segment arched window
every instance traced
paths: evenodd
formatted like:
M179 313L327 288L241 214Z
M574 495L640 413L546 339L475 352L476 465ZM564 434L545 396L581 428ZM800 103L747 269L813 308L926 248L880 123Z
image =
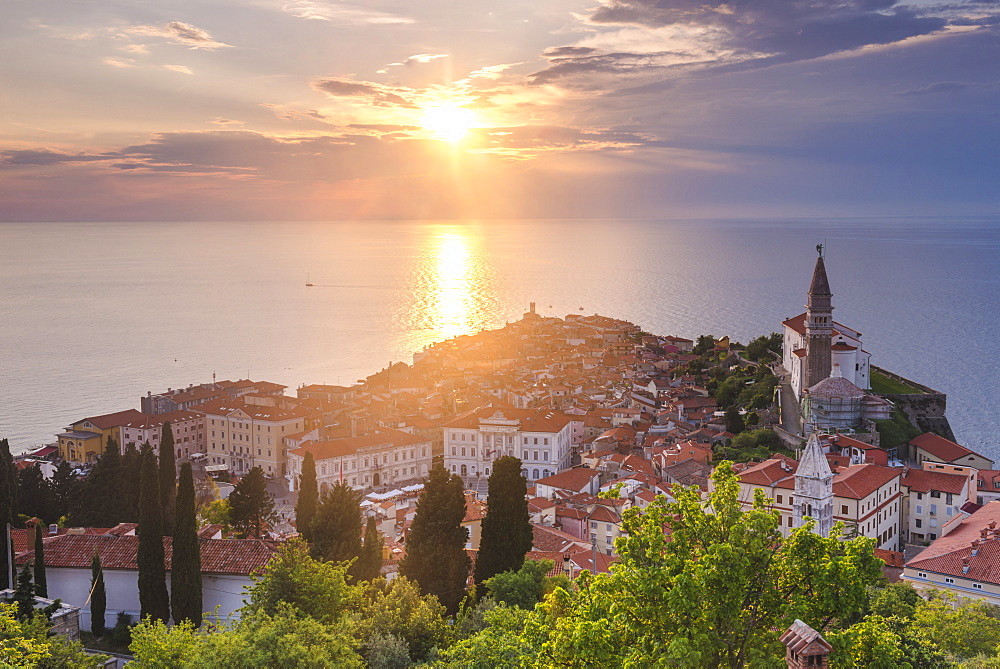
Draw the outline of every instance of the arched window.
M466 476L468 472L466 464L462 464L461 467L461 474L462 476Z
M537 480L539 477L539 470L537 469L533 469L532 472L532 480Z

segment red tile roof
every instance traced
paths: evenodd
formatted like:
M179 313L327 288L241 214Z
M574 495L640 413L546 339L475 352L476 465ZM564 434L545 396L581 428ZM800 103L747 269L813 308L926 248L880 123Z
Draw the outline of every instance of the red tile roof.
M963 490L968 477L963 475L913 469L907 469L902 479L901 484L908 487L913 492L927 492L935 490L947 493L960 494Z
M536 480L536 485L543 485L577 492L581 492L588 489L595 477L599 477L598 471L583 467L577 467L560 472L551 476Z
M74 426L87 420L102 430L123 425L127 422L145 417L145 415L138 411L133 409L82 419L73 423Z
M902 474L902 470L866 463L840 469L834 473L833 490L835 496L852 499L863 499ZM784 456L779 456L749 467L739 474L741 482L753 485L786 489L794 489L794 473L797 469L798 462Z
M136 570L137 566L138 536L90 535L76 535L66 534L47 541L45 547L45 562L47 567L80 568L89 568L94 552L99 553L104 569ZM276 551L272 544L259 540L223 540L200 539L202 572L211 573L247 575L265 566L271 559ZM170 537L165 537L164 542L166 570L171 570L172 546ZM34 560L34 550L26 550L17 555L17 564L22 565Z
M580 417L546 409L518 409L506 407L486 406L459 416L445 424L445 427L468 429L479 429L481 420L486 421L495 416L504 420L518 420L521 432L540 432L557 433L564 429L571 421L580 420Z
M374 448L385 448L405 446L420 444L430 444L431 438L424 436L418 436L392 429L385 429L378 432L362 436L322 441L307 441L299 448L291 450L288 453L303 456L307 453L312 453L315 460L346 456L356 453L359 449Z
M971 455L978 455L969 449L952 441L938 435L928 432L911 439L909 443L915 447L920 448L945 462L953 462L963 457Z

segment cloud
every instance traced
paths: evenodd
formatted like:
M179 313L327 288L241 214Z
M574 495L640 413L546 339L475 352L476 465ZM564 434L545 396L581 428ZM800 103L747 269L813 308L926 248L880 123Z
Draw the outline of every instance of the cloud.
M34 149L30 150L9 150L0 152L0 167L46 166L69 163L95 162L104 161L117 156L113 153L91 154L82 153L74 154L43 149Z
M162 66L168 70L189 75L193 75L194 73L191 69L185 66L181 65L176 65L166 64Z
M384 24L406 24L415 23L412 18L404 17L375 10L363 9L339 3L331 3L314 0L293 0L282 5L282 10L297 18L334 22L341 24L379 25Z
M217 117L209 123L225 127L230 126L238 126L245 125L243 121L234 120L221 117Z
M138 35L163 38L173 43L185 45L192 49L204 49L208 50L233 46L228 44L214 40L207 31L187 23L175 21L162 26L143 25L131 27L121 31L127 35Z
M942 81L933 83L924 87L912 89L895 93L897 97L911 97L941 94L948 94L957 93L968 88L967 84L961 82L947 81Z
M102 63L117 68L132 68L136 67L134 59L114 58L110 57L102 60Z
M416 92L411 89L403 87L394 87L373 82L361 81L333 78L321 78L311 82L312 87L316 90L338 98L357 98L366 100L377 106L390 107L416 108L417 106L408 98Z

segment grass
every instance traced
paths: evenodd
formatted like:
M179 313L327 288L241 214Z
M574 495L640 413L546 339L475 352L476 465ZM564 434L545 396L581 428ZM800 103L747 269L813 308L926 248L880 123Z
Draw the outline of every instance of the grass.
M888 377L876 370L872 369L870 373L870 380L872 392L882 395L901 394L924 394L923 391L904 383Z
M919 429L912 425L903 413L898 408L893 410L893 418L888 420L881 420L875 421L880 437L880 445L884 450L898 447L922 433Z

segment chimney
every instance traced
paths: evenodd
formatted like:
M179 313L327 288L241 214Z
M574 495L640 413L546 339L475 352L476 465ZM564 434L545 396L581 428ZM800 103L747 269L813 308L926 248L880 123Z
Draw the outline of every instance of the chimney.
M57 535L58 533L59 528L57 524L50 524L48 527L48 531L49 535Z
M966 558L962 558L962 565L963 563L962 572L963 574L967 574L969 570L969 566L970 558L968 557L964 557Z
M975 556L977 556L978 552L979 544L979 540L975 540L971 542L971 544L972 550L970 555L974 557Z

